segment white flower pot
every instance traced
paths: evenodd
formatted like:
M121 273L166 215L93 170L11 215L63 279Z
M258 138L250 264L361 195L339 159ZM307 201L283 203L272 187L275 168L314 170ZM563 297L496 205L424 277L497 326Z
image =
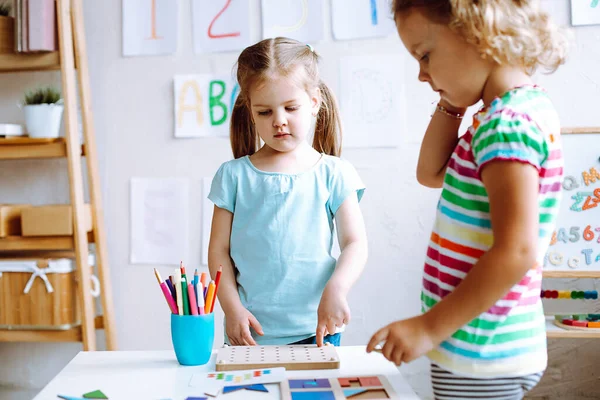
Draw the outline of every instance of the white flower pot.
M64 106L61 104L40 104L36 105L25 105L24 107L26 128L29 136L33 138L54 138L59 137L59 133L62 115Z

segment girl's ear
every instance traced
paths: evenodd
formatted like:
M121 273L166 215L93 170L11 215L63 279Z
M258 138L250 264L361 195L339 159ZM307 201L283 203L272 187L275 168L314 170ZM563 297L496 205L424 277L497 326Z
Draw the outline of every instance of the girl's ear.
M315 116L317 115L321 105L322 100L321 97L320 89L316 88L311 94L311 105L312 115Z

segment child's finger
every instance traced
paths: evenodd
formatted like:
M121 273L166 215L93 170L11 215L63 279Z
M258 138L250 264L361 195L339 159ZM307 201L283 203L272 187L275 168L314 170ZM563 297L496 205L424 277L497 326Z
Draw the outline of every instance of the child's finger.
M325 325L321 323L317 326L316 335L316 343L318 347L322 347L323 345L323 340L325 333L326 329L327 329Z
M393 353L392 353L390 361L392 361L396 366L400 366L402 364L402 360L404 356L403 348L399 346L395 346Z
M337 325L334 319L329 319L327 323L327 330L328 334L332 335L335 334Z
M256 318L251 314L250 313L249 319L250 325L256 332L258 334L261 336L265 335L264 334L262 327Z
M245 346L253 346L257 345L257 344L251 335L249 328L250 327L246 327L242 333L242 340Z
M367 347L366 351L369 353L374 350L377 345L381 342L387 339L389 331L388 327L384 327L375 333L370 340L367 346Z

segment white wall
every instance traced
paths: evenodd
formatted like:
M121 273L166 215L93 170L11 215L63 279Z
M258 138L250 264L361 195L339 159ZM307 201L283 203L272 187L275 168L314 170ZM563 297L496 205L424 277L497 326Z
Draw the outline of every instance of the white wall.
M202 178L211 175L222 162L230 158L229 142L221 139L174 140L173 135L173 76L177 74L230 72L237 54L193 55L189 1L180 1L179 51L176 55L151 57L123 58L121 54L121 0L86 1L84 7L97 140L99 144L108 244L119 345L121 350L170 349L169 316L150 266L129 265L129 181L131 177L185 177L191 181L189 220L191 249L187 263L189 269L200 265ZM368 188L362 204L369 237L370 255L366 271L349 297L354 319L344 336L343 345L365 344L372 333L386 323L418 313L422 265L439 192L418 186L414 173L419 146L414 142L424 131L434 97L426 85L417 81L417 65L405 52L397 38L334 43L330 33L329 2L325 2L326 40L314 46L323 57L323 78L337 91L338 57L353 54L401 54L405 56L404 77L410 101L402 115L406 120L407 132L401 132L404 138L413 138L396 149L347 150L344 155L355 165ZM598 107L600 96L600 26L577 28L577 47L568 64L553 75L538 78L554 99L564 126L599 126ZM68 201L68 182L64 161L2 161L0 165L0 192L2 202L59 203ZM79 344L34 344L0 343L0 360L11 360L0 364L0 385L41 388L82 348ZM20 111L12 106L21 96L22 88L41 82L60 82L58 73L0 75L0 120L22 121ZM402 368L422 394L429 393L426 360ZM544 0L560 24L569 23L567 0ZM251 0L253 39L260 40L259 0ZM163 276L168 275L172 267L160 266ZM217 334L217 343L222 334L222 327ZM368 134L386 134L379 132L364 132Z

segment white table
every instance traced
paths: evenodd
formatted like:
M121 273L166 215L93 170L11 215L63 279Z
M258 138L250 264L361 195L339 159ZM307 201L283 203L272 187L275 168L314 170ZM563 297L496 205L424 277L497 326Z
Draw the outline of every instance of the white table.
M180 366L173 351L98 351L98 352L79 352L60 373L36 396L34 400L57 400L57 394L79 397L88 392L100 389L112 400L125 399L129 400L162 399L183 400L190 396L204 396L200 389L188 386L192 375L196 373L214 371L216 352L214 350L211 360L205 366L189 367ZM343 346L338 348L341 364L340 370L286 371L288 378L320 378L346 376L375 375L386 375L399 396L403 400L418 400L417 396L394 365L377 353L366 354L364 346ZM222 398L231 400L238 399L250 400L255 395L247 390L228 394Z

